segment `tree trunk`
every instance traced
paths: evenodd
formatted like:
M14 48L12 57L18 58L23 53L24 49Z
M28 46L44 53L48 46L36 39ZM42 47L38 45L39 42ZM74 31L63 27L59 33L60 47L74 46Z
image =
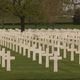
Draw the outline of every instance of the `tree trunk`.
M21 28L21 32L23 32L25 29L25 16L21 16L20 19L21 23L20 21Z

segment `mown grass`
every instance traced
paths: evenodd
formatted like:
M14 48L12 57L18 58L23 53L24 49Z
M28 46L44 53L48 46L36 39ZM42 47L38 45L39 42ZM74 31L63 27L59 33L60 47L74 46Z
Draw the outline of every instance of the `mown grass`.
M43 63L42 65L38 64L38 57L37 55L37 59L36 61L32 61L32 56L29 60L29 57L28 59L26 54L26 56L22 56L22 54L17 53L11 50L11 55L15 56L16 58L15 60L11 61L11 71L9 72L6 71L6 69L1 67L1 64L0 67L0 80L80 80L80 65L78 63L79 58L78 60L78 54L75 54L75 61L73 62L70 61L70 53L68 52L67 58L60 61L59 62L59 71L58 73L54 73L53 70L53 61L50 61L50 67L46 69L45 66L45 58L43 58ZM31 29L40 28L38 29L42 28L46 28L44 29L51 28L56 28L60 29L61 28L66 29L70 28L73 29L75 28L80 29L80 25L67 25L63 24L65 25L55 25L51 26L53 25L50 26L46 25L48 26L42 25L43 26L38 25L36 26L30 25L28 26L27 24L26 28L33 28ZM12 25L6 25L8 26L4 26L4 28L14 28L12 29L16 28L20 28L20 26L19 25L15 25L11 26ZM10 50L8 49L6 48L6 50ZM61 53L62 55L62 50Z
M80 80L80 65L78 63L78 55L75 54L75 61L73 62L70 61L70 54L68 51L67 59L62 59L64 60L59 61L59 72L55 73L53 71L53 61L50 61L50 67L46 69L45 66L45 58L43 58L43 63L42 65L38 64L38 57L37 55L37 59L36 61L32 61L32 56L29 60L29 58L26 57L28 56L22 56L22 54L17 53L11 50L11 55L16 57L17 58L13 61L11 61L11 68L12 68L10 72L7 72L5 68L3 69L0 64L0 80ZM6 48L6 50L10 50L8 49Z

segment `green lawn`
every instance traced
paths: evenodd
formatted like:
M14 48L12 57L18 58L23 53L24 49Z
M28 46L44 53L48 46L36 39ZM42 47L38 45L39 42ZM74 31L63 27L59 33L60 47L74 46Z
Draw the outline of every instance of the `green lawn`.
M31 25L28 24L24 26L26 27L25 28L37 29L35 28L39 29L43 29L41 28L48 29L48 28L55 29L55 28L59 29L63 28L64 29L72 29L77 28L75 29L80 29L80 25L74 24L34 24L36 25L30 24ZM20 25L0 25L0 28L4 28L8 29L12 28L11 29L19 28L20 30Z
M15 56L16 58L16 60L13 60L11 66L12 64L11 68L12 68L11 72L6 72L6 69L1 67L1 64L0 67L0 80L30 80L28 79L37 80L80 80L80 65L78 63L78 55L75 55L75 61L73 62L70 61L70 53L68 53L68 55L67 59L62 59L64 60L59 61L59 71L58 73L54 73L53 70L53 61L50 61L50 66L47 70L45 67L45 58L43 58L43 64L41 65L38 64L38 58L37 56L37 61L32 61L32 58L28 59L26 55L25 57L19 54L20 53L16 53L12 51L11 50L11 55ZM80 25L61 25L49 26L51 27L46 26L42 25L44 26L37 26L37 28L43 28L41 27L47 28L51 28L49 27L56 28L69 28L73 29L71 28L76 28L80 29ZM5 27L8 28L12 28L21 27L17 25L18 26L12 26L8 25L8 26ZM31 26L25 26L28 27L36 28L36 26L29 25Z
M33 80L80 80L80 65L78 63L78 55L75 55L75 61L73 62L70 61L70 53L68 53L67 58L68 59L64 59L60 61L59 62L59 72L55 73L53 71L53 61L50 62L50 66L47 70L45 67L45 58L43 58L43 63L42 65L38 64L38 55L37 57L37 61L32 61L32 58L28 59L26 55L25 57L23 56L21 55L23 54L16 53L12 51L11 50L11 55L15 56L16 58L17 59L13 60L11 65L12 69L11 72L7 72L4 67L4 70L1 66L0 64L0 80L30 80L28 79Z

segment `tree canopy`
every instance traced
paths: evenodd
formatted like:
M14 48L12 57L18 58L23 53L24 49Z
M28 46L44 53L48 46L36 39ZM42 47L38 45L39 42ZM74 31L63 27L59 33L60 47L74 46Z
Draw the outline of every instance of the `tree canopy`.
M36 21L41 22L53 22L56 20L54 18L57 16L61 15L62 9L62 1L64 0L0 0L0 8L4 9L4 11L8 11L5 13L10 13L18 17L23 16L25 16L27 19L28 20L32 22L38 22Z

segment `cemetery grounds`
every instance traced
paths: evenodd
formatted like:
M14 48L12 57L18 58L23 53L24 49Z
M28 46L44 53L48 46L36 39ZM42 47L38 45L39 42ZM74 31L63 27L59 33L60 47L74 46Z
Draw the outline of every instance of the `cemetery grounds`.
M53 73L53 61L50 61L50 66L49 68L45 68L45 60L43 57L43 63L42 65L38 64L38 57L37 55L37 59L36 61L32 61L32 55L31 58L27 58L27 56L23 56L23 55L11 50L10 49L5 47L7 52L7 50L10 50L11 51L11 55L14 56L15 56L15 60L11 61L11 71L6 71L6 69L1 67L1 64L0 67L0 80L80 80L80 65L78 63L78 55L75 55L75 59L72 63L70 60L70 55L68 54L66 59L60 60L59 63L59 71L55 73L54 71ZM68 28L74 29L72 28L78 28L79 30L80 26L80 25L71 25L67 26L65 25L63 26L59 25L61 26L56 26L56 28L62 28L60 27L67 29L65 28L69 29ZM9 28L10 27L11 29L11 25L7 25L9 26L5 28ZM43 27L38 26L36 27L41 28ZM12 26L13 29L16 27ZM35 27L36 26L32 27L34 29ZM1 46L2 48L5 46ZM47 28L45 25L44 27ZM63 51L62 49L61 52Z

